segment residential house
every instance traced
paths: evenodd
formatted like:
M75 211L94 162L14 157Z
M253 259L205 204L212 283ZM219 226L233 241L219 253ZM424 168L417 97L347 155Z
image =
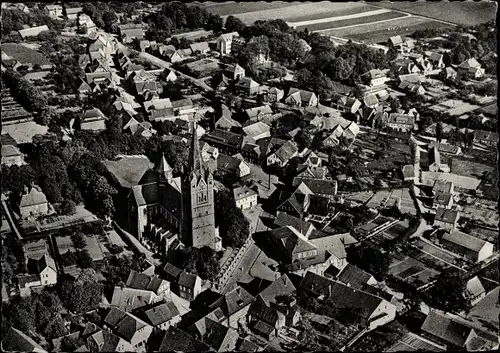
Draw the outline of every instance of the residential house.
M120 33L121 41L126 44L133 43L134 39L138 39L139 41L143 40L145 35L144 30L141 26L137 28L132 28L120 30Z
M195 338L209 346L216 352L223 352L234 351L239 337L238 333L235 329L226 326L214 320L209 317L205 316L187 329Z
M481 130L475 130L474 133L474 142L478 142L478 143L490 146L494 146L498 145L499 137L498 133L494 132L487 131Z
M456 229L459 217L459 211L438 207L436 211L436 215L434 221L434 225L441 227L447 230L451 230Z
M190 48L194 54L207 54L210 50L208 43L208 42L204 41L206 42L202 42L194 43L190 44Z
M443 69L445 68L445 64L443 61L444 55L436 52L432 52L428 54L427 60L430 61L435 69Z
M71 8L66 8L66 15L68 19L69 20L74 21L78 19L78 14L82 12L83 8L81 7L73 7Z
M267 104L262 106L256 107L245 110L245 111L247 115L251 121L263 121L269 119L273 114L271 107L270 108Z
M58 275L56 265L52 257L48 253L48 248L42 256L38 257L35 256L31 257L28 253L27 260L27 267L30 274L18 276L18 284L20 295L23 297L31 294L31 288L38 288L57 284L57 279Z
M398 87L400 89L406 92L411 92L418 95L424 95L426 92L425 88L419 83L413 83L406 81L402 81Z
M451 67L447 67L443 69L442 74L445 79L451 79L453 80L457 78L457 74L459 74Z
M10 166L15 165L20 166L24 164L23 155L17 147L13 145L6 145L2 144L1 151L1 164L6 166Z
M237 121L229 117L228 117L223 116L218 119L215 124L215 128L217 128L229 131L234 129L235 128L242 128L241 124Z
M72 125L82 130L101 131L106 129L106 123L107 118L102 112L99 108L91 108L93 109L88 109L84 111L77 121Z
M29 13L30 12L29 8L26 4L22 3L11 3L3 2L1 5L1 9L4 10L17 10L21 11L25 13Z
M173 71L169 69L165 69L163 72L162 76L162 80L166 81L167 82L174 82L177 80L177 76L174 71Z
M79 12L77 19L77 23L78 27L85 30L87 34L94 34L96 33L98 29L96 25L89 16L81 12L80 14Z
M466 291L465 295L471 300L471 305L473 306L483 299L486 295L486 291L478 276L474 276L474 277L470 279L467 283L466 287Z
M106 79L111 81L111 70L107 63L99 59L95 59L92 63L87 66L85 75L86 81L89 84L96 82L102 81Z
M258 122L251 123L243 128L244 133L254 141L257 141L261 139L270 137L271 135L271 130L270 126L260 121L256 121Z
M293 181L293 186L298 187L302 185L306 186L308 190L310 190L314 195L325 198L332 202L334 201L337 191L338 186L336 180L331 180L313 179L296 177Z
M470 327L468 323L457 318L438 313L431 309L425 320L421 327L422 336L435 342L446 346L446 350L454 351L477 351L488 350L493 347L493 342L482 332L475 328ZM498 340L495 337L494 341Z
M359 100L353 97L348 97L344 96L340 98L339 98L334 106L338 109L343 112L354 114L356 114L360 108L361 108L362 104Z
M46 5L43 10L44 10L44 14L52 18L53 19L58 19L63 16L63 9L61 5Z
M270 154L266 157L266 161L267 165L276 165L282 168L287 165L291 158L295 157L298 153L298 149L295 143L291 141L287 141L274 152Z
M126 283L126 286L134 289L151 291L161 298L166 299L170 298L170 283L167 281L155 276L151 276L141 273L132 270L130 273Z
M433 202L432 206L434 209L441 208L451 209L453 205L453 195L450 193L439 192L433 195Z
M197 295L201 293L201 280L198 276L181 270L168 262L163 269L167 276L166 279L171 283L171 287L180 297L189 301L194 300Z
M445 234L441 239L441 245L446 249L461 255L474 262L481 262L493 255L494 244L469 235L457 230L451 230L450 232Z
M312 232L316 229L313 224L302 220L301 219L288 214L287 213L278 211L275 218L274 222L274 226L279 228L288 226L289 225L302 234L308 239Z
M185 59L183 54L173 46L171 45L165 45L157 47L160 54L163 58L165 58L172 63L178 62L183 60Z
M18 31L18 32L22 39L25 39L29 37L35 37L39 35L41 33L45 31L49 31L49 29L47 25L41 25L43 26L39 26L23 29Z
M374 87L383 85L389 80L384 72L380 70L375 69L369 71L361 76L365 83L371 87Z
M216 128L209 133L202 136L202 140L214 147L218 148L220 152L228 155L232 155L239 152L242 147L244 139L243 135L230 132L217 128Z
M233 51L238 50L238 47L241 47L244 43L237 32L233 32L229 33L226 33L219 36L216 41L217 50L220 54L225 55L229 55Z
M147 122L139 122L133 117L132 116L128 122L127 122L123 128L123 130L127 131L133 135L135 136L139 135L146 138L149 138L155 134L156 134L156 130L153 129L151 123Z
M301 288L320 300L324 300L337 309L342 310L357 311L361 322L361 326L370 331L380 326L387 324L395 319L396 311L396 306L384 299L358 289L352 288L344 284L330 280L324 277L308 271L300 283ZM337 319L342 321L346 317L339 315Z
M296 88L292 87L289 91L286 100L285 98L285 103L294 106L318 106L318 98L314 92L304 90L300 90Z
M93 54L99 51L103 53L105 58L109 58L111 55L116 53L118 44L115 38L111 36L107 36L99 35L95 41L89 46L88 51L91 58L92 58Z
M156 41L142 40L139 43L139 47L141 52L146 52L147 48L148 49L153 52L157 49L158 44Z
M375 94L368 94L364 96L363 101L363 102L367 108L376 108L379 106L380 102L378 96Z
M403 165L401 170L403 178L403 181L415 181L415 172L414 165Z
M405 37L404 39L399 35L391 37L390 37L388 41L388 45L397 48L399 52L404 53L409 53L414 47L414 41Z
M267 93L265 96L265 100L268 102L277 102L281 101L284 96L284 91L280 89L275 87L271 87L267 92Z
M6 332L5 336L2 337L1 345L2 351L7 352L23 352L44 353L48 352L42 347L34 340L23 332L11 326Z
M412 132L415 128L415 117L410 115L406 115L397 113L391 113L388 119L387 126L393 130L407 133L408 132Z
M234 81L237 81L244 77L245 77L245 69L240 66L241 65L235 64L230 64L232 65L227 65L224 71L224 74L229 78Z
M247 314L251 304L256 299L252 295L238 285L232 290L226 293L220 298L210 305L210 309L220 308L224 314L226 323L230 328L238 329L240 323L245 323Z
M176 305L173 302L170 301L166 302L160 302L156 303L151 306L142 307L134 311L134 315L140 319L154 328L164 330L168 330L171 326L175 326L181 321L181 316L179 311Z
M21 199L19 207L20 215L23 219L40 215L46 215L49 210L47 199L45 195L38 185L30 185L29 187L25 187L23 192L21 196Z
M245 185L233 188L233 194L237 208L239 208L242 210L251 208L257 205L259 193Z
M429 148L437 148L438 152L452 155L458 155L462 152L460 147L450 144L433 141L429 144Z
M157 295L151 290L145 289L138 289L134 288L124 287L115 286L113 291L112 298L110 305L125 311L129 312L152 304L161 301L161 298Z
M434 172L450 172L450 168L447 164L441 163L441 160L439 151L436 147L432 147L429 151L428 155L429 165L429 171Z
M172 105L174 112L175 115L178 116L191 115L195 113L197 109L194 105L192 100L188 98L184 98L186 99L175 100L177 101L172 101Z
M481 66L481 65L475 58L471 58L471 59L466 60L461 63L457 67L458 72L464 74L471 75L475 78L479 78L483 76L485 72L485 71Z
M247 96L254 96L254 95L258 94L259 90L260 84L253 80L253 79L247 77L243 77L239 79L239 80L235 85L237 91Z
M153 327L130 313L112 307L103 322L111 329L114 334L129 344L135 352L146 352L146 344L153 330Z
M157 351L160 352L203 352L210 351L211 347L204 343L198 340L191 335L174 327L170 327L165 334L161 343Z
M218 154L216 161L217 169L237 179L245 178L251 174L251 170L247 163L243 160L230 156L223 154Z
M107 329L103 329L96 326L92 324L87 324L87 326L82 334L82 339L85 340L85 344L91 352L120 352L133 351L134 349L130 344Z
M348 264L337 274L336 279L346 285L354 289L366 290L367 286L374 286L378 284L378 281L370 274L357 267L350 264Z

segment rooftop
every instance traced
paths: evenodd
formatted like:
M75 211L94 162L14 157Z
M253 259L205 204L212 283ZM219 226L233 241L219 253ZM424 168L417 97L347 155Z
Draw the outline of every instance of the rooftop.
M106 160L102 162L108 171L119 184L124 188L131 188L133 185L137 185L147 170L153 168L153 165L145 155L135 155L133 156L121 156L116 160Z

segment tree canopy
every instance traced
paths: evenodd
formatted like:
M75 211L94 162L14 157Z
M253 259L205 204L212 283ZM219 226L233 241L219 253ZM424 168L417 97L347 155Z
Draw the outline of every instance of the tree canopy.
M464 310L468 310L470 307L470 298L466 290L467 282L460 275L457 269L447 269L440 273L434 286L426 292L426 302L431 306L446 312L457 313Z

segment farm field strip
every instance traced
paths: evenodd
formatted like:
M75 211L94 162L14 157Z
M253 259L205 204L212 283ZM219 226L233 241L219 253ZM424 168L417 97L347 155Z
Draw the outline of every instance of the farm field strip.
M335 11L345 11L346 9L363 8L367 5L356 3L335 3L327 1L312 3L300 3L302 2L284 3L288 6L273 9L263 10L256 10L256 8L251 8L247 10L249 12L241 13L237 13L238 10L233 11L232 14L237 17L246 24L251 24L258 20L267 20L282 19L286 21L289 19L296 18L299 16L311 16L320 14L324 17L326 12L331 16L333 16ZM220 16L224 18L228 16Z
M200 4L193 3L193 5L201 7L212 13L222 16L234 15L242 13L254 12L266 10L277 9L277 8L294 6L293 3L282 1L264 2L266 1L259 1L255 2L225 2L221 3L216 2L198 3Z
M364 21L366 17L381 15L395 12L388 10L382 9L380 10L376 10L346 15L343 16L327 17L326 16L320 19L312 20L297 22L288 22L289 25L296 28L299 27L312 26L310 25L322 24L328 22L336 22L336 21L340 22L360 19L358 20Z
M397 35L408 35L419 29L426 28L442 28L448 26L440 22L434 21L419 17L411 16L407 16L407 17L375 23L368 23L365 25L354 26L343 28L339 28L325 31L321 31L322 34L359 41L363 41L369 43L375 43L387 40L387 38Z
M338 10L334 10L315 14L306 16L300 16L287 19L288 23L292 24L297 25L298 22L318 20L328 18L338 17L342 17L350 15L357 15L361 16L368 12L370 12L382 10L386 10L386 13L393 10L382 9L378 9L368 5L365 6L355 7Z
M490 21L495 19L497 7L495 3L491 1L473 2L409 2L395 1L393 2L383 2L375 3L374 6L382 8L387 8L407 12L412 14L463 25L473 25Z
M320 32L336 28L347 28L355 26L363 26L369 24L375 24L380 22L384 22L400 19L403 17L407 17L410 15L406 15L399 13L391 12L365 17L360 17L344 20L336 21L325 23L320 23L315 25L309 26L311 25L297 27L296 29L300 30L307 27L309 31Z
M370 5L361 5L360 3L358 7L353 7L341 9L337 9L330 11L325 11L318 13L310 15L303 15L295 17L288 17L286 21L295 23L296 22L315 20L320 19L334 17L350 15L357 14L361 14L375 10L377 9Z

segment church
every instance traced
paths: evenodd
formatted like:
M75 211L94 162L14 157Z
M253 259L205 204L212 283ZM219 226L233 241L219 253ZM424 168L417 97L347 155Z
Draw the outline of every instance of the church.
M195 126L194 125L188 167L183 176L173 177L173 170L163 155L157 166L145 172L138 185L133 185L128 196L129 227L142 243L151 242L166 251L174 246L178 247L180 244L200 248L207 246L216 251L222 251L222 244L215 223L214 196L214 183L212 171L207 166L202 157Z

